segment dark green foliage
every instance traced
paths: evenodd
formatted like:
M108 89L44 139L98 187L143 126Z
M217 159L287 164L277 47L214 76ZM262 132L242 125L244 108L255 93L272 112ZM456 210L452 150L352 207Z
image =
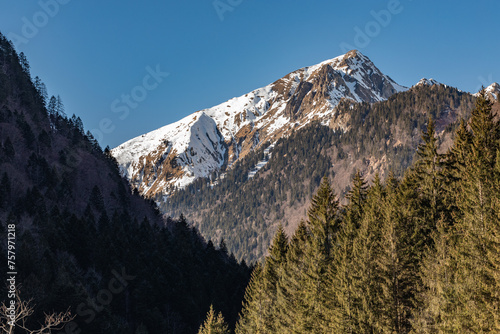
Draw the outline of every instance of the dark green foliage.
M10 180L6 172L4 172L2 176L2 178L0 182L0 208L3 208L7 207L10 201L11 197L11 189Z
M7 159L11 160L15 155L15 150L13 145L9 137L7 137L3 145L3 151L6 158Z
M16 246L17 282L21 287L21 295L24 300L34 299L35 311L28 320L27 327L44 321L45 313L66 311L69 307L76 317L72 325L74 333L196 333L211 303L225 315L230 328L234 328L250 273L250 268L237 262L225 247L218 249L201 237L195 228L189 226L185 219L162 219L153 201L148 201L133 193L125 180L120 177L116 161L108 154L103 153L94 138L84 134L82 121L76 116L69 120L65 117L61 98L51 99L45 109L45 88L40 79L31 82L26 64L19 64L19 56L0 33L0 172L0 252L7 255L7 224L16 224ZM6 261L0 261L0 271L7 272ZM1 295L7 295L4 284ZM121 275L127 279L117 279Z

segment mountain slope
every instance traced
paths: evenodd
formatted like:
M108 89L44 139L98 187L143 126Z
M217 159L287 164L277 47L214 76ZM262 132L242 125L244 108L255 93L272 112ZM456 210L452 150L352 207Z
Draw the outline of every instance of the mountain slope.
M290 134L292 130L316 120L328 125L334 115L334 108L343 99L359 102L371 103L385 100L393 94L407 90L379 71L369 59L358 51L353 50L344 55L293 72L269 85L223 103L217 106L197 112L175 123L133 139L112 150L124 174L137 189L146 196L159 198L163 195L167 195L177 187L184 187L198 177L207 177L212 172L226 169L266 141L274 142L283 136ZM191 136L191 128L199 125L197 117L204 118L202 136L208 139L208 144L200 145L201 137Z
M237 263L223 244L216 249L211 241L207 242L184 220L163 220L155 204L132 191L127 181L121 177L116 160L107 152L103 152L93 137L84 133L82 121L76 116L69 118L46 107L45 89L40 80L31 81L28 62L15 51L10 43L0 33L0 252L7 255L7 226L15 226L15 241L10 238L9 251L15 242L16 284L24 302L31 299L36 308L24 325L30 328L38 328L45 320L45 313L71 311L76 317L65 332L80 333L196 333L211 303L222 312L231 325L235 324L249 275L249 268L244 264ZM0 287L3 302L7 303L7 285ZM0 271L8 273L7 261L0 261ZM118 287L117 275L122 283Z
M383 180L391 170L399 177L412 162L423 131L430 115L435 119L441 150L449 146L458 120L466 117L473 104L474 97L457 89L440 85L418 85L405 92L393 95L386 101L374 103L353 103L346 99L336 107L329 127L317 122L313 122L278 140L267 163L251 179L248 172L261 161L266 161L264 152L266 144L239 161L226 174L224 179L215 184L208 179L200 179L174 194L161 204L161 211L174 215L182 213L189 217L205 236L215 239L225 238L229 248L237 257L252 261L261 258L265 253L279 221L283 224L288 234L292 234L300 220L306 217L307 203L316 190L323 176L329 176L336 193L342 198L350 188L352 175L359 169L368 181L378 172Z

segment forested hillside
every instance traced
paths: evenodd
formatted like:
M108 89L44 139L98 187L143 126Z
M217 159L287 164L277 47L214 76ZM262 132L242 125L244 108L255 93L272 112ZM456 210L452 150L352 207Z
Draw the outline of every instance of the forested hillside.
M208 179L199 179L184 189L176 192L160 205L161 211L176 217L182 213L199 228L202 234L216 240L225 239L230 250L234 252L237 258L252 261L259 259L265 254L280 221L288 235L292 234L301 219L305 217L308 202L318 187L323 176L330 176L335 191L342 201L350 188L350 182L357 168L367 180L372 180L377 172L383 181L391 170L397 178L402 175L414 160L416 149L421 142L420 133L426 128L428 117L435 118L438 135L438 145L442 151L451 145L453 134L458 125L458 120L469 115L475 99L472 95L444 85L422 85L392 96L386 101L372 104L366 103L354 103L348 100L343 100L334 111L335 115L327 127L316 122L294 131L289 137L278 139L268 163L250 180L247 174L263 156L263 151L270 143L262 145L260 150L254 151L241 161L237 162L225 175L223 179L214 174L210 180L218 180L216 185Z
M31 79L29 63L22 53L18 55L10 43L0 34L0 232L1 272L7 274L7 232L15 226L15 243L16 283L22 301L30 300L34 310L23 326L20 320L14 333L29 333L20 327L39 328L47 313L70 311L75 318L66 328L73 333L196 333L211 304L225 316L230 325L234 327L250 272L246 264L237 262L222 242L218 248L203 239L195 229L189 226L184 218L163 220L155 204L132 192L126 180L121 178L116 163L107 150L103 151L90 133L84 134L82 121L77 117L66 118L61 98L47 98L45 86L39 78ZM5 283L0 289L3 303L8 295ZM5 310L1 309L2 326L6 325ZM117 277L121 277L121 286L117 287Z
M323 180L309 207L306 220L302 221L290 241L280 226L263 264L256 266L246 292L244 309L235 333L500 333L500 123L494 119L490 104L483 92L478 98L469 121L461 121L450 150L439 152L435 123L431 117L417 152L417 160L401 179L391 173L383 183L378 175L369 183L359 171L354 175L350 189L346 194L347 204L341 205L328 177Z

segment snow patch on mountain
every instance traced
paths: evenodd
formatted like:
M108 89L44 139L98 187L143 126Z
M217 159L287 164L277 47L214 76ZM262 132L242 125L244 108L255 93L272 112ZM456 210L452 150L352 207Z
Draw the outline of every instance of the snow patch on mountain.
M494 99L498 101L500 96L500 86L497 82L493 83L485 89L486 93L493 97Z
M248 175L248 179L250 179L254 177L258 171L264 167L269 161L272 156L272 152L270 151L274 148L275 144L276 143L273 143L264 150L264 159L258 162L256 166L249 171Z
M268 111L269 107L268 101L276 96L276 92L272 91L272 86L268 85L267 87L260 88L242 96L233 98L226 102L220 104L211 108L202 110L207 115L213 119L220 130L224 138L228 139L233 137L241 127L254 122Z
M426 78L422 78L418 83L414 85L414 87L424 85L429 86L438 85L442 85L441 83L432 78L428 79Z
M130 140L112 150L112 154L117 160L123 176L129 179L142 176L136 174L145 172L142 167L146 165L147 160L153 157L164 159L170 154L175 154L175 164L181 167L184 172L182 177L174 179L173 184L178 187L183 187L192 182L195 178L208 176L213 170L221 168L225 160L226 149L224 139L218 129L214 120L203 112L199 111L176 122ZM150 189L151 185L144 190Z

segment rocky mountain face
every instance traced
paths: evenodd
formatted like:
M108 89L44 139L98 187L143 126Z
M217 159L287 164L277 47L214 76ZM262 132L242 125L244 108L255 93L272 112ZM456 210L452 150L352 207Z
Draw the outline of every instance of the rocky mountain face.
M369 59L358 51L354 50L343 55L309 67L302 68L289 74L269 85L211 108L199 111L179 121L133 139L112 150L113 156L117 159L123 175L129 179L132 185L147 197L159 199L164 195L168 195L175 189L183 188L199 177L206 177L215 172L228 169L236 162L267 142L273 142L314 121L327 125L336 126L331 123L335 115L335 108L342 99L358 102L366 102L371 103L385 100L396 93L407 90L382 73Z

